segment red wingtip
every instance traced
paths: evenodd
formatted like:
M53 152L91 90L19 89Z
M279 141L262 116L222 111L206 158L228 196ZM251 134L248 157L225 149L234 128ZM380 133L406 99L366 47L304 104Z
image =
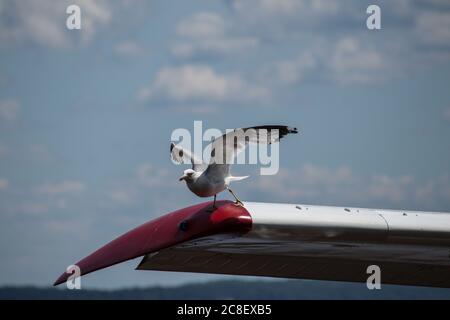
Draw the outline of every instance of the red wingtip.
M63 283L67 281L67 278L66 273L62 274L53 284L53 286L58 286L58 285Z
M120 263L153 252L193 239L212 234L228 232L235 232L244 233L250 230L252 222L250 214L244 207L235 205L232 201L216 201L216 209L212 211L212 202L203 203L175 211L148 222L128 232L114 240L80 261L76 264L80 269L82 275ZM63 273L54 283L55 286L67 281L71 274L67 273ZM183 227L179 226L183 221Z

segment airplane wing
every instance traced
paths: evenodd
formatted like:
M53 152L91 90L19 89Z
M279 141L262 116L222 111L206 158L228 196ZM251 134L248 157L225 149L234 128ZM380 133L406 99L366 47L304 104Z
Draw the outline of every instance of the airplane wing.
M229 201L217 201L217 210L211 211L212 202L203 203L173 212L149 222L123 235L77 263L83 275L130 259L143 256L142 260L138 266L137 270L152 270L241 275L360 282L365 282L369 276L366 269L373 264L381 268L381 284L393 284L438 287L450 287L450 213L440 213L317 206L290 204L278 204L245 202L243 208ZM71 274L63 273L54 284L64 283Z

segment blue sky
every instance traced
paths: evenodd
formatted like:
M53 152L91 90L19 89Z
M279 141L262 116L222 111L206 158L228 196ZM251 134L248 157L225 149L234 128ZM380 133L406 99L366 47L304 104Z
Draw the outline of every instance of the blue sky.
M256 168L237 167L237 173L251 173L251 178L234 186L235 192L247 201L287 202L419 210L450 211L450 6L448 1L296 1L292 0L164 1L122 0L112 1L0 0L0 255L0 284L24 284L49 285L70 264L129 229L159 215L198 201L177 179L183 168L172 165L168 152L171 131L177 128L193 129L193 120L203 120L204 126L223 129L277 122L298 127L302 134L285 139L281 146L281 170L277 176L259 177ZM85 277L84 287L110 287L180 283L219 278L215 276L134 271L137 260ZM82 12L82 30L70 31L65 28L66 6L73 3L80 5ZM369 31L365 24L367 5L377 3L382 8L382 30Z

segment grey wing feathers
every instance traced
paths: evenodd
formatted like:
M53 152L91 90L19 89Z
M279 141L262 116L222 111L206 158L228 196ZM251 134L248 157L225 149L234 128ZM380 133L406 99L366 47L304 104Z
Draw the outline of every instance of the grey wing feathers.
M255 143L271 143L279 141L280 139L289 134L297 134L298 132L297 128L279 125L265 125L261 126L258 126L245 128L241 129L246 132L253 130L256 134L256 141L248 141Z
M211 159L210 163L230 164L238 153L244 150L248 144L252 143L257 144L271 144L278 141L285 136L289 134L294 134L298 133L297 128L287 127L289 126L273 125L262 125L264 126L259 126L236 129L220 137L212 143L211 154Z
M203 171L205 170L207 166L202 160L198 158L192 153L188 150L184 149L180 146L173 143L171 143L170 150L171 156L173 160L179 163L186 163L190 162L192 165L192 169L195 171Z

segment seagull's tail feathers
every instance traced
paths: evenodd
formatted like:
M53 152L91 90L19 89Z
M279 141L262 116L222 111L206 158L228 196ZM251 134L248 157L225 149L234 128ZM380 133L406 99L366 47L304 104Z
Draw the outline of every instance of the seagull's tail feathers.
M249 177L250 176L242 176L238 177L230 176L226 178L226 184L229 184L230 182L243 180Z

